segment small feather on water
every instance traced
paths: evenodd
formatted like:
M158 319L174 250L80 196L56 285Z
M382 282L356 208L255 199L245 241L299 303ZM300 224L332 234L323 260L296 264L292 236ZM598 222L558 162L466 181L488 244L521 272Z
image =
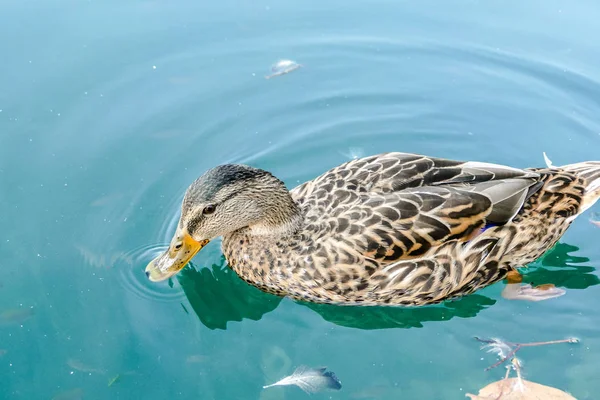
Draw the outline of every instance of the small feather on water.
M591 216L589 221L594 225L598 227L600 227L600 214L593 212Z
M510 353L513 348L503 341L497 338L492 338L489 342L481 347L481 349L486 349L488 353L495 353L498 357L502 359L507 357Z
M285 59L277 62L271 68L271 74L264 77L267 79L289 73L301 67L302 65L295 62L295 61Z
M275 386L295 385L307 393L315 393L326 389L339 390L341 389L341 382L337 377L333 371L326 371L326 367L318 368L312 368L305 366L298 366L292 375L286 377L270 385L263 386L263 389Z
M545 161L547 168L551 169L555 168L552 162L545 152L543 152L544 161Z

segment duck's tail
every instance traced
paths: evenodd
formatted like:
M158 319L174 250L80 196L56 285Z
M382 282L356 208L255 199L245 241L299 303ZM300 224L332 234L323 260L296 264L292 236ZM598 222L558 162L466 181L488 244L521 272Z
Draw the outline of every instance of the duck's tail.
M573 173L584 180L585 189L584 193L578 214L582 213L596 203L596 202L600 197L600 161L586 161L588 162L583 162L565 165L559 168Z
M544 158L548 168L553 169L558 169L568 171L583 179L584 181L585 189L579 211L578 215L582 213L595 204L600 197L600 161L590 161L582 162L555 167L544 152Z

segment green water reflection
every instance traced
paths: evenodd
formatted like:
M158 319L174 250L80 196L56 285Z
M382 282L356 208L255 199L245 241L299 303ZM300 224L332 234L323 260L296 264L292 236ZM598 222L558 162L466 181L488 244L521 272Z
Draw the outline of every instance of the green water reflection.
M275 310L282 299L276 296L265 293L247 284L226 266L224 256L219 264L214 264L209 268L198 268L189 265L178 275L178 279L192 308L202 323L209 329L227 329L228 322L241 321L245 319L257 321L264 315ZM367 330L393 328L421 328L425 322L446 321L455 318L472 318L494 304L498 300L477 293L437 305L421 307L377 307L343 306L297 302L297 304L310 308L324 319L336 325ZM531 265L524 276L524 282L534 284L550 283L568 289L583 289L600 283L600 279L594 274L595 268L587 265L589 258L570 254L579 250L576 246L558 242L540 261Z

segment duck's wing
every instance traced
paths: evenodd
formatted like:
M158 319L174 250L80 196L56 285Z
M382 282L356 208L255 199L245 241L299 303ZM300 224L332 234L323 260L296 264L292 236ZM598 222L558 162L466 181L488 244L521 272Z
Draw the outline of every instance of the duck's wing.
M384 263L388 263L404 259L424 256L431 249L437 247L450 240L469 240L488 224L503 224L511 220L521 208L535 182L528 179L511 179L484 183L471 185L468 189L452 187L426 187L406 189L400 192L366 196L350 207L341 207L327 217L328 225L336 227L337 240L342 240L368 258Z
M539 175L533 172L492 164L446 160L401 153L390 153L347 164L346 168L335 169L315 180L312 187L304 189L307 214L307 219L313 226L308 228L321 238L326 246L351 249L381 264L386 264L401 260L424 256L429 250L437 247L450 240L467 240L488 224L503 224L512 219L522 207L527 198L539 187Z

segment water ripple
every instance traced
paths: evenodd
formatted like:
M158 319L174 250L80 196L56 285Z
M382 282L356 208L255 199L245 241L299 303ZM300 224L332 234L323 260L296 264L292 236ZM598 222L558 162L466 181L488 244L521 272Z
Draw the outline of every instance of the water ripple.
M88 241L76 246L85 263L96 269L109 269L116 272L119 284L126 290L142 298L163 301L180 301L186 298L177 281L150 282L145 275L144 270L147 263L166 249L176 228L179 218L181 201L184 194L174 188L162 177L146 183L127 195L129 201L124 204L107 204L103 211L92 207L93 212L87 216L86 226L93 228L94 236L88 233L82 237L93 237L94 241ZM139 246L140 231L150 233L143 239L144 244ZM167 188L175 195L156 195ZM143 206L149 198L156 199L151 206ZM105 203L99 201L94 203L99 207ZM104 223L100 224L98 220L104 216Z
M150 282L145 275L144 270L148 262L167 249L179 220L181 199L183 195L178 193L170 198L166 205L162 207L155 219L162 222L159 229L152 233L153 240L149 240L150 244L137 247L127 252L126 262L119 264L120 282L125 289L134 293L140 297L162 301L182 301L186 296L174 279L163 282ZM144 191L137 194L138 201L134 202L132 208L135 208L135 204L141 204L144 197L149 197L153 188L160 186L160 179Z
M127 252L122 262L117 264L120 277L119 281L125 290L129 291L142 298L156 300L166 302L177 302L182 301L185 297L183 290L178 286L171 284L167 281L158 283L149 281L144 273L144 268L148 261L157 256L165 250L167 246L154 244L137 248Z
M600 83L564 66L507 51L457 42L452 44L423 40L396 40L380 37L308 36L284 41L285 48L276 42L262 43L239 41L228 47L210 46L201 51L193 48L177 49L154 60L141 61L125 68L117 78L109 77L92 88L87 102L72 114L84 116L98 106L107 110L101 126L91 128L96 140L81 151L91 165L101 165L109 159L120 160L129 172L121 181L111 181L112 186L135 188L122 208L109 215L114 220L130 222L110 231L100 231L91 220L97 234L115 235L112 249L123 244L123 238L135 237L138 232L150 232L143 239L147 246L132 248L120 265L121 285L143 297L169 301L184 298L180 288L148 282L143 273L145 264L169 244L179 218L181 201L186 188L199 175L216 164L232 162L248 163L271 170L282 179L299 183L357 155L361 156L389 150L410 151L462 157L493 158L497 153L494 141L502 141L509 164L519 157L531 157L524 148L538 149L545 132L527 131L512 142L504 141L494 125L519 112L527 116L519 129L536 130L536 117L543 113L550 118L540 130L548 126L588 140L600 130L594 117L600 112L600 103L594 93L600 92ZM289 56L307 67L281 79L265 80L263 75L277 56ZM114 129L124 133L107 137L98 132ZM140 112L131 113L131 105L141 101ZM474 125L474 113L488 116ZM196 115L198 110L211 117L203 119ZM470 130L485 132L478 138ZM207 79L204 73L208 70L215 74ZM501 129L512 129L508 123Z

